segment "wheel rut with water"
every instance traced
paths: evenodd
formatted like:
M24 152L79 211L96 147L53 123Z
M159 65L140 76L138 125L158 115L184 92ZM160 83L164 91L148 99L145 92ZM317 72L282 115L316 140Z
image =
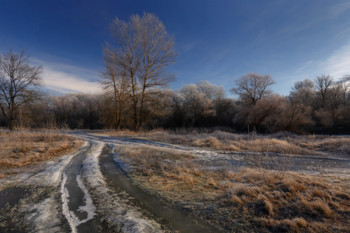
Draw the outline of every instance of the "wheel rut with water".
M82 170L82 163L86 156L86 152L88 154L92 146L91 143L85 149L75 156L65 170L62 175L61 189L62 209L62 213L66 218L70 226L72 232L88 232L92 233L95 232L99 232L98 229L96 220L94 218L96 209L88 192L81 178Z

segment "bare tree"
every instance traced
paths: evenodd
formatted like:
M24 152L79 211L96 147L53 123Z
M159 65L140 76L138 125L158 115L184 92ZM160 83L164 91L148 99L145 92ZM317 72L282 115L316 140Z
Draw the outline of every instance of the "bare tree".
M126 71L124 68L117 60L116 54L109 48L105 47L104 51L105 69L102 78L101 83L103 87L106 92L112 94L113 98L114 106L114 111L115 121L114 125L115 129L119 129L121 121L123 108L125 107L126 103L126 99L128 98L129 94L130 80L132 83L132 79L128 79L126 75Z
M128 22L123 21L117 18L112 22L111 29L117 48L113 49L108 44L106 48L115 57L114 62L114 66L118 67L118 75L127 77L130 81L130 90L133 106L134 128L138 130L141 126L143 121L145 110L145 105L152 101L153 97L159 97L161 91L169 82L172 78L165 72L164 68L171 64L174 60L176 56L173 46L173 38L169 36L162 22L153 14L145 13L142 17L135 15L131 16Z
M126 22L117 18L115 18L110 27L111 32L115 43L117 47L113 49L111 45L107 44L105 48L105 53L109 53L110 58L113 55L116 68L119 72L123 72L130 81L131 95L133 107L134 128L135 126L135 129L138 123L137 113L139 97L138 92L137 73L140 67L140 59L141 59L139 46L140 42L140 36L137 32L138 24L139 24L136 16L131 16L129 22Z
M186 125L191 127L194 126L202 126L211 118L216 115L214 107L213 100L207 97L206 93L203 92L203 88L200 87L201 83L196 84L190 84L185 86L181 88L180 92L182 99L182 107L184 111L184 118Z
M216 101L224 98L225 96L225 91L223 87L222 86L218 86L207 81L201 81L195 85L200 89L200 92L204 94L206 98Z
M237 80L235 82L236 87L232 88L231 92L238 95L240 99L248 104L252 105L256 105L257 102L261 99L267 96L273 92L267 88L275 83L274 82L270 75L264 75L264 76L254 73L250 73L243 76Z
M18 112L19 108L25 104L30 102L34 100L38 97L39 91L35 88L40 85L40 79L41 67L30 66L28 63L28 57L22 52L18 54L15 53L10 50L10 51L0 56L0 107L3 114L8 124L10 130L14 130L14 123L18 116Z
M306 79L305 80L296 82L294 85L290 94L290 98L291 102L296 103L294 104L298 103L311 106L313 104L315 97L314 87L314 83L312 80Z
M173 79L165 72L164 68L173 63L176 56L175 50L173 48L174 42L173 38L169 36L165 28L164 24L160 21L158 17L153 14L148 13L144 13L143 17L135 16L136 25L140 40L140 47L142 56L140 74L139 78L141 86L140 100L139 121L137 127L138 130L142 124L144 109L144 103L151 100L153 95L157 96L161 94L160 88L166 87L168 83Z
M311 117L312 106L302 103L299 99L295 99L291 97L289 97L286 101L286 105L284 106L284 110L278 117L277 122L282 123L284 123L282 128L281 129L281 130L298 132L299 131L300 131L302 127L306 126L310 126L314 124Z
M332 85L333 85L333 81L331 77L328 75L321 75L323 76L318 76L315 81L315 86L318 91L319 96L321 99L321 107L324 108L326 107L327 98L329 94L329 91Z

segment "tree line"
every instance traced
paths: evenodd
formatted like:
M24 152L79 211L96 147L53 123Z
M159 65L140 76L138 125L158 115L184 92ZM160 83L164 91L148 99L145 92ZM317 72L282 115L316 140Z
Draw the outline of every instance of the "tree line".
M16 127L45 128L54 127L76 129L100 129L105 128L138 130L142 129L165 128L170 129L219 127L238 132L254 132L269 133L281 131L287 131L299 133L350 133L350 75L336 80L328 75L321 75L312 80L308 79L296 82L288 96L282 96L272 91L271 87L275 82L271 76L249 73L235 80L232 84L231 92L236 98L227 98L223 87L205 81L187 85L178 90L171 90L166 87L174 77L165 69L174 62L176 57L173 37L168 34L162 22L153 14L145 13L141 16L133 15L127 22L116 18L110 26L113 39L111 43L106 43L103 50L105 69L101 76L102 93L93 95L81 94L67 94L59 96L44 95L40 89L41 67L31 66L28 62L28 57L23 53L18 54L11 51L0 55L0 125L8 127L12 130Z

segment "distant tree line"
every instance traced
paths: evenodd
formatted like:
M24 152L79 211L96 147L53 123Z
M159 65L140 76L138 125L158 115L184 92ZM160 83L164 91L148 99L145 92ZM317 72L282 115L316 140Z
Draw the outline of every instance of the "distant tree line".
M173 79L166 71L166 67L175 61L176 53L173 47L173 38L168 35L163 24L155 15L146 13L142 16L134 15L127 22L116 18L110 26L114 41L105 45L104 50L105 70L101 76L102 93L93 95L81 94L67 94L59 96L48 96L39 92L41 68L29 65L26 57L23 53L17 54L10 51L0 56L0 125L8 127L12 130L16 127L37 128L102 129L117 129L145 130L162 127L168 129L191 128L207 128L218 127L237 132L251 132L270 133L284 131L299 133L322 133L341 134L350 133L350 75L336 80L328 75L323 75L311 80L297 81L287 97L272 92L271 87L275 82L270 76L253 73L246 74L233 82L231 92L237 98L228 98L225 94L224 88L205 81L187 85L178 90L169 90L166 85Z
M320 133L341 134L350 133L350 78L346 77L337 81L328 76L320 76L313 80L297 81L288 96L281 96L272 92L269 87L273 80L268 76L261 76L257 74L248 74L237 80L232 92L239 93L237 99L229 98L225 96L224 88L205 81L187 85L179 90L163 89L160 95L155 95L145 107L141 129L147 130L161 127L166 129L193 128L205 128L218 127L237 132L251 132L270 133L284 131L299 133ZM109 92L97 95L79 94L69 94L58 96L44 96L17 107L17 116L13 124L17 127L36 128L49 128L54 127L76 129L116 129L115 123L118 119L118 129L135 129L134 112L132 99L128 98L123 104L123 108L117 108L122 112L119 116L116 112L114 95ZM1 127L9 126L9 122L4 114L0 114ZM258 91L257 82L267 86L262 88L263 93ZM269 82L259 82L263 79L269 79ZM243 90L242 85L249 88Z

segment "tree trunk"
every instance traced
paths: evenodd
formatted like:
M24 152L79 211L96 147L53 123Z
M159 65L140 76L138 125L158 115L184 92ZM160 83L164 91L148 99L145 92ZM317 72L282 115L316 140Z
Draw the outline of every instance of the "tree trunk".
M145 89L145 83L142 91L142 94L140 103L139 118L138 124L137 126L137 130L140 130L142 124L143 118L144 117L143 114L144 103Z
M132 85L133 104L134 110L134 129L137 130L138 123L137 116L137 103L136 88L134 82Z
M8 122L9 130L12 131L14 130L14 119L12 118L10 118Z

